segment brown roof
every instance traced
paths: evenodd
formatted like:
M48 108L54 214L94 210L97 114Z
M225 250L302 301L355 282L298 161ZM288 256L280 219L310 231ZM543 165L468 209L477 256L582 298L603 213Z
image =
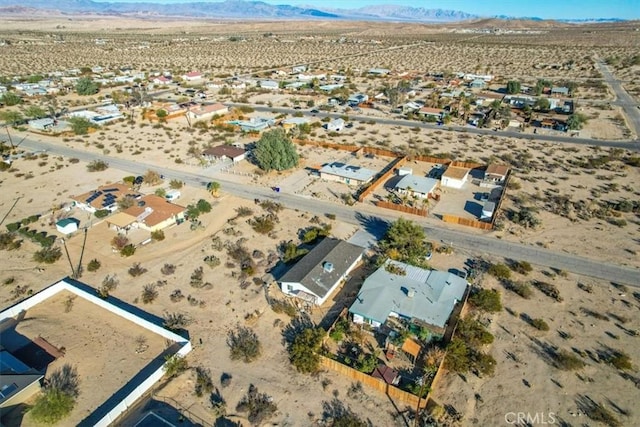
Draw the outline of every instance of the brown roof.
M458 179L460 180L465 178L465 177L468 173L470 169L466 168L449 166L443 174L442 176L454 179Z
M197 116L200 115L204 115L215 112L220 111L227 110L226 106L220 103L215 104L203 105L190 109L190 113Z
M502 176L506 176L509 170L509 167L505 165L493 164L492 164L488 166L486 170L486 174L498 175Z
M388 384L392 384L397 377L398 376L398 372L384 364L381 364L377 366L372 374L373 378L378 378L384 380Z
M76 196L70 197L74 200L80 203L86 203L99 210L107 207L102 204L108 203L107 196L110 194L114 196L112 204L116 202L127 195L138 196L136 192L131 190L129 186L124 184L117 183L113 184L107 184L99 187L95 190Z
M421 347L418 343L413 340L409 338L404 341L402 348L402 351L413 356L417 358L420 352L421 348Z
M444 110L436 108L427 107L423 107L418 111L421 113L441 114L442 114Z
M139 221L142 222L151 227L164 221L185 211L186 208L169 202L164 198L154 195L145 195L135 205L123 211L125 213L137 218L147 212L151 213Z
M241 155L245 153L245 149L235 147L230 145L219 145L221 146L212 147L205 150L203 152L204 155L218 158L226 157L232 159Z

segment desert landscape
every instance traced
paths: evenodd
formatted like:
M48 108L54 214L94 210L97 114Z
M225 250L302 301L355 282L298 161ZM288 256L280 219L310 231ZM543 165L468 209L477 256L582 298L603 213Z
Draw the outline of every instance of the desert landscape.
M194 348L182 368L168 374L146 397L171 404L187 425L337 425L342 416L357 425L408 426L416 421L415 408L327 368L307 375L291 364L289 335L306 315L318 326L354 301L361 283L379 261L380 249L368 248L363 262L323 306L309 306L283 294L275 278L290 248L310 250L318 240L306 237L309 230L347 240L367 226L342 212L409 220L416 224L570 255L640 273L639 158L635 125L598 70L597 61L604 59L629 93L637 97L639 35L636 22L580 25L547 22L490 20L436 25L352 22L225 22L55 16L2 19L0 53L17 61L0 60L0 76L11 83L12 78L96 66L112 71L127 66L145 74L170 70L174 77L197 69L212 81L232 78L271 79L301 63L318 72L348 76L348 93L386 94L409 74L418 93L402 100L430 101L440 88L440 74L454 81L458 72L495 75L483 91L473 91L473 97L499 93L512 80L534 87L541 79L559 85L574 81L576 110L587 119L573 142L567 132L523 124L516 134L494 117L495 128L473 130L459 106L450 124L432 124L400 115L388 100L377 107L323 108L331 95L315 90L222 89L186 82L156 85L145 104L123 108L122 118L83 134L35 132L23 124L5 122L1 141L10 161L0 172L3 248L0 260L0 301L4 309L71 274L95 289L98 295L115 297L164 319L180 318ZM495 290L500 296L501 310L486 310L472 300L463 310L463 318L475 322L492 337L478 347L495 362L490 372L456 369L446 358L428 393L428 402L415 425L637 425L640 421L633 399L640 384L637 370L640 297L633 284L582 276L574 271L529 263L441 241L428 234L430 268L444 271L473 269L471 293ZM80 383L78 403L58 425L76 425L145 363L166 349L163 341L131 328L122 337L113 332L123 325L61 295L34 310L19 325L25 337L40 336L68 353L47 369L49 373L63 362L77 366ZM511 174L491 232L443 222L443 214L475 217L467 205L486 190L471 179L463 190L441 187L437 199L426 199L427 217L377 207L375 202L394 198L393 177L357 203L360 187L319 179L318 168L334 161L374 170L377 176L402 156L417 175L426 175L440 163L419 161L420 155L478 165L505 164ZM73 197L133 176L154 177L137 186L140 193L161 195L179 189L178 205L189 208L209 204L209 210L163 230L161 238L141 229L129 230L127 243L136 242L134 253L125 255L109 216L102 218L73 204ZM282 171L264 171L251 156L232 164L205 158L206 150L218 145L253 147L261 138L227 122L261 120L306 119L290 135L300 159L296 166ZM184 102L186 87L201 90L208 100L231 106L230 114L193 124L183 116L161 120L148 120L156 102ZM115 85L85 97L72 91L32 98L0 110L25 113L30 106L55 110L92 108L127 91ZM260 340L260 354L250 360L234 359L230 338L248 328ZM44 236L53 236L61 255L51 264L33 257L43 248L38 238L8 228L21 222ZM63 218L77 218L79 230L64 236L55 225ZM127 366L124 370L86 358L91 352L109 353L109 362ZM352 126L330 132L325 125L339 116ZM258 396L262 413L256 417L246 400ZM389 76L374 76L366 71L379 66L392 71ZM532 120L543 120L553 114L534 110ZM17 425L40 425L27 414ZM117 421L122 425L135 425L134 416ZM370 155L366 148L385 150L385 154ZM334 348L339 342L330 335L324 337ZM282 300L296 310L282 310ZM102 394L90 392L98 383ZM401 203L418 207L410 198Z

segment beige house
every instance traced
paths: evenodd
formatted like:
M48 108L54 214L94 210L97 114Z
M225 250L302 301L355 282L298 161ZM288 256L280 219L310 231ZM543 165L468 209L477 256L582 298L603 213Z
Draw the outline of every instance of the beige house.
M109 223L115 226L130 227L135 227L152 232L164 229L171 226L184 219L184 213L186 208L169 202L165 198L154 195L146 195L139 199L135 205L121 212L129 216L119 215L115 220L113 217L109 219ZM135 218L135 222L129 222L131 218Z
M492 164L487 167L484 176L484 181L492 181L496 183L503 183L505 180L509 171L509 167L505 165Z
M189 109L186 114L187 114L188 118L194 121L206 120L210 120L215 116L223 116L229 112L229 108L221 103L217 103L215 104L205 105L201 105Z
M466 168L449 166L443 174L441 178L441 182L442 186L450 188L461 189L464 185L471 169Z

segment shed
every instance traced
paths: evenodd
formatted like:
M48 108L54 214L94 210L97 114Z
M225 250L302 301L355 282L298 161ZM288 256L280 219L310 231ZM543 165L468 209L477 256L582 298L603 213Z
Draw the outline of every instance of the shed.
M342 130L345 124L344 120L341 118L338 118L334 119L328 123L327 124L327 130L330 131L334 131L338 132Z
M464 185L469 174L470 169L466 168L449 166L443 174L441 180L442 185L450 188L461 189Z
M57 231L65 235L70 234L77 231L80 221L74 218L65 218L56 222L56 227Z
M408 167L402 167L398 169L397 170L397 175L400 176L412 175L413 171L413 169Z
M398 385L400 381L400 377L397 371L382 363L375 368L372 374L372 377L382 379L385 383L393 385Z
M489 220L492 218L495 211L495 207L496 207L495 203L490 201L488 201L484 203L482 210L481 216L480 220Z

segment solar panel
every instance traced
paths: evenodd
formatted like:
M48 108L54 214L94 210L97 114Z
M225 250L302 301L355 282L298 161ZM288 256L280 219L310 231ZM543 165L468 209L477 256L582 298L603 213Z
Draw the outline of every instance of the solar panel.
M116 188L110 188L108 189L103 189L102 192L106 193L118 191L118 189Z

